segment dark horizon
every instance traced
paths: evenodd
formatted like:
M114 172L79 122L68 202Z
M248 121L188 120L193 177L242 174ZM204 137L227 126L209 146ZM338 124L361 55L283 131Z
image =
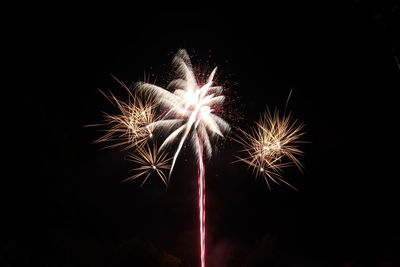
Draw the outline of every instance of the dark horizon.
M172 57L180 47L187 49L195 66L218 66L218 81L228 88L232 118L228 118L234 127L248 128L266 108L283 110L288 94L292 90L288 109L306 128L303 163L304 174L293 168L286 172L286 179L298 188L297 192L286 186L273 186L271 192L263 180L255 178L244 164L232 164L239 147L228 139L218 146L218 153L207 164L207 266L397 266L400 261L399 203L397 108L400 81L399 6L396 2L375 5L360 0L342 4L286 2L274 5L221 8L161 8L105 3L86 5L77 3L10 7L6 21L6 77L3 97L6 173L1 180L2 211L0 233L0 266L199 266L196 169L189 151L182 153L168 189L154 176L140 189L140 181L121 182L131 175L132 165L118 149L103 149L104 144L92 144L101 134L97 128L83 126L102 122L102 111L113 113L117 111L97 90L110 91L122 99L127 96L111 75L128 84L142 80L145 74L165 86L171 78L169 71Z

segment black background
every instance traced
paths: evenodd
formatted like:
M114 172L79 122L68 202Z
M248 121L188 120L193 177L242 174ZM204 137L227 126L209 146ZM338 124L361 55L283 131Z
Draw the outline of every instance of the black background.
M180 48L186 48L196 64L219 67L219 80L226 85L233 103L230 109L246 120L230 120L234 126L247 128L267 106L282 108L291 88L293 92L289 107L294 116L306 125L304 168L304 174L290 169L285 177L300 191L281 186L269 191L264 181L255 179L242 164L231 164L238 147L228 139L207 167L207 259L210 266L397 266L400 256L398 155L397 108L400 72L396 59L399 55L399 5L392 3L368 4L362 0L344 4L285 2L278 5L217 7L198 2L186 6L162 8L154 4L142 7L133 2L129 5L99 2L93 5L76 3L26 6L20 4L3 10L3 61L7 69L2 92L2 150L4 167L1 182L0 266L198 266L198 256L195 165L189 152L182 154L168 191L156 177L139 189L140 181L121 183L131 172L132 164L124 160L125 154L115 150L102 150L102 146L91 142L102 135L96 129L82 126L102 121L101 111L116 112L97 89L109 90L123 99L124 93L110 75L114 75L128 84L143 79L144 72L163 86L170 78L168 71L173 54Z

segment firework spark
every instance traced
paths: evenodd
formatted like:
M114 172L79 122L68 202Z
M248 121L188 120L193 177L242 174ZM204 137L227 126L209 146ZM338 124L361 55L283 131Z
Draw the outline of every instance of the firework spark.
M213 86L216 67L210 74L204 83L202 81L198 81L192 67L190 59L185 50L179 50L174 59L173 64L176 69L177 78L170 83L167 88L173 92L149 83L139 83L137 87L139 91L147 92L152 97L158 100L158 103L167 110L163 118L150 124L153 127L161 129L169 134L160 147L161 150L170 145L176 140L178 140L178 145L173 158L169 176L170 177L183 145L189 138L192 147L197 155L198 161L199 209L200 231L201 266L205 267L205 182L204 151L209 158L212 154L212 140L218 137L224 137L223 133L227 132L230 128L228 123L214 113L215 109L222 107L225 98L222 94L222 87L218 86Z
M165 174L164 175L164 170L169 170L171 166L168 162L172 159L164 152L158 152L155 145L151 148L147 143L144 147L139 147L135 150L136 154L129 154L128 159L129 160L140 165L140 166L132 170L138 173L136 173L124 181L136 179L140 177L145 177L141 185L142 186L146 182L150 175L154 173L158 175L166 186L167 184L167 178Z
M258 176L263 176L269 188L270 188L269 180L277 184L281 182L295 189L296 189L282 178L282 169L293 165L297 166L301 171L302 165L298 158L304 153L299 149L298 144L303 142L299 140L304 134L302 131L303 125L297 123L297 120L292 121L290 114L281 116L277 110L272 115L268 109L261 117L254 127L248 132L239 129L240 135L235 140L243 146L243 151L247 155L243 157L238 157L240 161L249 165Z
M105 134L94 142L98 143L103 142L112 142L113 144L107 147L111 148L123 146L126 149L143 146L147 141L153 137L153 132L154 128L151 124L157 120L155 112L157 106L151 97L140 97L136 94L134 95L125 84L117 80L126 90L129 94L129 98L127 102L122 101L117 99L113 94L107 95L103 93L106 98L115 106L119 109L119 114L117 115L104 114L104 122L103 124L108 126Z

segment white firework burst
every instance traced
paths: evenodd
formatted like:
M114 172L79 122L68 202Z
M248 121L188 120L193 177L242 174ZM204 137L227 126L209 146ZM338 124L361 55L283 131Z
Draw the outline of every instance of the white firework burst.
M196 153L200 155L203 148L207 156L210 157L213 151L212 144L212 139L219 137L224 137L224 133L228 132L230 128L228 123L214 113L216 108L222 106L225 98L222 94L222 86L213 86L216 68L211 71L206 81L202 83L197 80L191 64L189 56L185 50L179 50L173 60L173 65L176 69L177 78L171 82L166 89L150 83L137 83L137 89L147 93L157 100L161 107L166 109L165 114L161 120L152 123L149 125L157 129L161 129L169 134L160 147L160 150L171 144L178 139L178 146L174 155L170 172L171 173L184 143L189 140Z

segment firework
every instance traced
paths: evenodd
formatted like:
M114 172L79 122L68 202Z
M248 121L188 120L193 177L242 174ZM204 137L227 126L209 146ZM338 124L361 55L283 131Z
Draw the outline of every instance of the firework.
M137 83L133 95L126 85L117 80L129 93L129 100L125 102L119 100L113 95L104 95L120 110L118 115L105 114L105 123L108 127L104 136L96 142L110 141L115 142L110 147L122 146L126 149L135 149L135 153L129 154L128 159L140 166L132 170L134 174L126 180L144 178L141 187L153 173L158 176L167 185L184 144L189 143L196 155L198 167L197 177L198 185L198 191L200 258L201 267L205 267L206 210L205 203L205 159L211 157L213 153L213 144L219 138L223 138L230 129L230 125L217 114L222 108L225 99L222 86L214 86L214 80L216 73L216 68L209 73L195 73L186 50L179 50L173 60L173 66L177 77L165 88L146 82ZM268 111L263 114L260 119L249 132L239 129L240 134L235 140L243 146L243 151L246 155L238 160L245 163L259 176L263 176L270 188L270 181L278 184L283 183L296 189L283 179L283 168L296 165L300 170L302 166L298 158L302 153L298 146L302 132L303 126L292 120L290 114L285 116L286 110L282 116L276 111L272 114ZM148 141L156 130L167 135L158 149L153 141L153 147L149 146ZM166 148L176 144L173 157L168 157ZM162 116L156 116L156 109L162 112Z
M168 162L172 159L164 152L158 152L156 145L153 145L151 149L147 143L145 146L137 148L134 155L133 153L129 154L128 159L129 160L141 166L136 168L132 170L137 172L126 180L131 180L139 178L144 177L142 184L141 182L141 187L146 182L150 175L154 173L158 175L166 186L167 184L167 178L165 174L164 175L164 170L168 170L171 166Z
M170 173L172 171L175 163L185 141L190 138L191 144L197 154L199 154L200 148L200 143L204 143L205 152L209 158L212 154L212 148L211 139L218 136L223 137L223 133L229 131L230 127L226 122L214 113L215 108L220 107L223 103L225 98L222 94L222 87L218 86L213 86L213 80L216 72L216 68L212 71L204 84L198 82L192 68L190 60L185 50L179 50L172 63L176 67L177 78L170 83L167 88L175 91L172 92L150 83L137 83L138 90L146 92L151 96L158 101L158 104L166 109L166 113L162 119L150 124L153 127L162 129L167 132L172 131L162 144L160 150L171 144L180 136L178 146L174 156ZM199 136L201 140L198 140Z
M138 83L137 89L146 93L158 101L159 105L167 110L161 120L151 123L150 126L160 129L169 134L160 147L161 150L178 140L178 144L173 158L169 176L170 177L183 145L188 140L197 155L198 167L199 218L200 222L200 237L201 259L201 266L205 267L205 180L204 151L207 157L212 156L212 140L218 137L224 137L224 133L230 130L229 124L213 112L218 108L219 110L225 100L222 94L222 87L213 85L216 68L212 70L208 77L205 81L198 81L191 64L190 59L185 50L179 50L173 61L173 65L176 70L177 78L170 83L166 89L147 83Z
M295 189L295 188L283 179L282 172L283 168L295 165L301 170L302 165L298 158L304 153L299 149L298 144L303 142L298 139L303 136L304 132L302 133L303 125L298 123L297 120L292 121L291 115L281 115L276 110L272 115L269 110L261 116L261 118L249 132L239 129L240 134L235 140L243 146L243 152L247 155L243 157L238 157L240 161L245 163L259 176L263 176L270 189L270 181L278 184L281 182Z
M153 128L152 123L157 120L155 113L157 106L151 97L146 97L133 94L125 84L117 80L126 90L128 92L129 98L127 102L119 100L112 94L109 95L103 94L118 110L119 114L116 115L104 114L104 121L103 125L107 125L107 129L104 135L94 142L111 142L110 148L119 147L123 147L126 149L143 146L147 141L153 137Z

